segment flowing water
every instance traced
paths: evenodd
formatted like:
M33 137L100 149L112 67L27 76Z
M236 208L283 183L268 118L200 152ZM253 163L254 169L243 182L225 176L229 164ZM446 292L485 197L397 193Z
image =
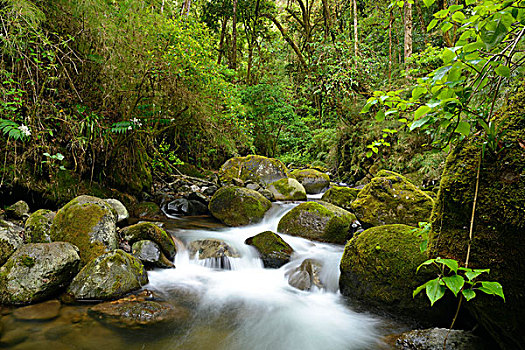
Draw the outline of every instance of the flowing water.
M8 315L3 318L6 329L19 330L23 339L14 349L30 349L32 344L38 344L39 348L51 342L54 348L95 349L102 347L109 349L127 349L249 350L380 349L385 348L380 340L382 336L398 326L376 316L352 311L338 292L339 264L343 251L342 246L313 242L301 238L280 234L282 238L293 247L295 252L290 262L279 269L265 269L254 248L243 243L246 239L267 230L277 232L278 221L295 204L275 203L262 222L256 225L237 228L228 228L212 224L204 219L195 221L171 220L166 223L166 229L177 238L178 252L175 261L176 269L159 269L149 272L149 283L146 287L167 300L190 308L193 316L185 327L174 329L164 329L158 332L122 330L109 328L92 319L85 312L88 306L80 307L63 307L60 316L52 322L36 323L18 322ZM239 258L229 258L231 270L215 269L212 261L191 258L185 247L192 241L207 238L221 239L240 253ZM312 258L322 263L322 269L319 276L324 288L314 288L310 291L302 291L288 285L287 273L298 266L307 258Z

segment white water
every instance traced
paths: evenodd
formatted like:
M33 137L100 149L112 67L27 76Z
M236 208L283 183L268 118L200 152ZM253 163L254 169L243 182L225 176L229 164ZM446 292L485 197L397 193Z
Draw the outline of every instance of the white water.
M267 214L265 220L260 224L237 228L224 228L216 230L186 230L175 232L176 237L186 244L196 239L214 238L223 240L238 251L242 257L230 259L232 270L219 270L204 266L196 259L190 259L188 252L180 245L175 261L176 269L149 271L150 284L147 288L156 290L167 297L178 295L189 295L196 300L197 308L194 324L187 333L188 344L172 344L177 349L272 350L306 350L327 349L331 350L374 349L379 348L379 321L368 315L352 311L344 303L338 291L339 263L344 247L310 241L296 237L280 234L282 238L292 246L295 252L291 261L280 269L264 269L255 249L245 244L245 239L267 230L276 232L279 219L295 205L278 203ZM321 281L326 288L307 292L298 290L290 286L287 281L286 272L300 265L305 258L313 258L322 262ZM199 344L190 346L191 342Z

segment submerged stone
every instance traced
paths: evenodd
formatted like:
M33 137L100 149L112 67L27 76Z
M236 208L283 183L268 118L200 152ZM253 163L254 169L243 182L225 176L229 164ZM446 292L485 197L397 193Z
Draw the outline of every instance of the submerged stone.
M61 303L57 300L51 300L49 301L33 305L18 308L13 312L13 316L18 320L31 321L45 321L53 319L58 317L61 306Z

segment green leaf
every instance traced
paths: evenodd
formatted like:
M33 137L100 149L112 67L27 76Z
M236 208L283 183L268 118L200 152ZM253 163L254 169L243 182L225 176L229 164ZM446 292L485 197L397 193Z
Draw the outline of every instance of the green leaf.
M423 0L424 3L426 7L430 7L435 1L436 0Z
M427 114L431 109L431 108L425 105L421 106L414 112L414 119L419 119L423 116Z
M440 280L436 278L436 279L427 282L426 287L425 286L427 296L431 303L431 307L437 301L442 298L445 292L445 287L442 285Z
M495 72L499 75L503 77L509 78L510 76L510 68L504 65L499 65L495 70Z
M453 275L451 276L443 277L443 281L444 281L446 286L453 292L456 297L459 292L463 287L465 283L465 281L463 277L459 275Z
M467 137L470 133L470 124L467 122L462 121L461 123L460 121L455 131L456 132Z
M449 22L444 22L441 27L441 30L444 32L446 32L450 30L453 26L453 24Z
M500 283L497 282L481 281L482 287L478 288L481 291L486 292L484 293L500 296L505 302L505 298L504 296L502 287Z
M477 296L474 290L470 289L466 289L461 291L466 300L469 301Z
M422 290L426 288L426 282L425 284L418 286L413 292L413 298L416 298L414 297L422 291Z
M384 120L385 118L385 114L383 110L380 110L376 113L375 117L376 121L380 122Z
M426 116L411 123L410 128L409 130L411 131L424 125L429 121L431 116L430 115L426 115Z
M412 91L412 97L415 99L419 98L419 97L427 92L427 89L425 87L421 86L416 86Z
M475 270L467 268L460 268L459 270L467 271L465 273L465 274L469 281L471 281L476 278L483 273L489 273L490 271L490 269L475 269Z
M436 258L436 263L440 263L450 268L449 269L455 273L457 273L457 271L459 266L457 261L453 259L447 259L439 258L440 257Z
M427 27L427 31L429 31L433 29L438 23L438 20L437 19L433 19L429 24Z
M435 71L434 70L434 74L433 81L435 82L440 80L451 70L452 66L450 65L446 66L441 67Z
M428 259L417 267L416 272L418 272L421 267L424 266L429 265L435 262L435 259Z
M481 34L481 38L485 45L486 49L490 51L494 47L500 43L504 39L507 34L508 30L504 23L502 14L499 17L492 21L489 21L487 25L482 29Z
M457 11L452 15L452 19L457 22L462 23L465 19L465 14L464 16L463 12Z

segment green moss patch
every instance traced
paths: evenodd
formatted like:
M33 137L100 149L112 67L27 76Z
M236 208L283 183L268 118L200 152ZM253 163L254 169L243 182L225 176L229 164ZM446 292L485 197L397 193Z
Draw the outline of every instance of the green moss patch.
M244 187L223 187L216 192L212 198L209 205L209 209L213 216L229 226L240 226L258 222L263 218L265 213L271 208L271 202L256 191L245 188Z

